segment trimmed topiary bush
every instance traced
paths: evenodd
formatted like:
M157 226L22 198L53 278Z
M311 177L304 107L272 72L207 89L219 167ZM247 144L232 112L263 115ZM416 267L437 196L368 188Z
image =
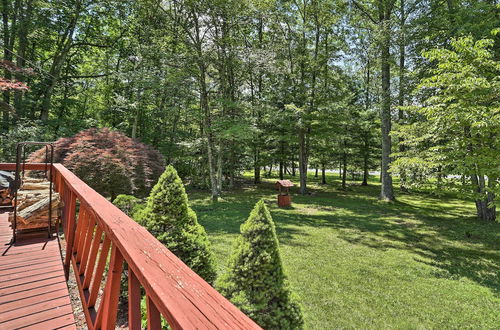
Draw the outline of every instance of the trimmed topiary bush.
M241 225L241 234L236 241L234 249L228 264L228 270L217 282L217 289L252 319L265 329L295 329L303 327L303 319L300 306L290 288L286 277L284 273L274 224L271 216L262 199L255 206L246 222Z
M157 184L153 188L147 202L146 208L140 212L138 222L147 228L152 234L189 267L208 282L212 284L216 276L214 257L210 249L209 242L204 228L198 223L196 214L188 205L188 198L183 184L175 169L169 165L159 179Z

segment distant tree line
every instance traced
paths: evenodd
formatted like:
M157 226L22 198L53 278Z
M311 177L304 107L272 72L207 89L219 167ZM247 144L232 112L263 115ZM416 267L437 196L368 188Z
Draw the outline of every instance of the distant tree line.
M279 177L295 173L300 179L300 193L307 194L307 169L342 169L342 186L346 187L347 173L357 173L365 185L370 170L381 170L381 200L395 200L391 176L398 174L403 192L425 184L436 192L450 187L476 200L479 218L495 218L494 196L498 191L498 154L498 118L498 99L483 97L483 93L497 93L498 87L499 36L494 32L500 17L496 0L457 1L387 0L221 1L152 0L120 1L63 0L57 1L16 0L0 2L3 23L0 27L3 56L1 143L4 158L11 157L12 141L33 139L54 140L93 127L110 127L157 148L192 185L209 189L215 201L225 189L232 188L243 170L253 170L255 184L272 168L278 169ZM480 70L466 78L485 79L490 85L481 89L464 86L450 87L445 94L435 95L437 79L443 84L454 84L447 76L458 73L445 67L444 58L427 53L434 49L455 52L462 62L474 67L481 61ZM466 117L466 122L453 129L453 136L469 136L469 140L451 145L447 130L433 129L432 125ZM441 111L412 111L412 105L437 105L435 97L439 97L456 116L450 118L440 117ZM469 45L486 38L474 49L491 55L467 54L457 47L460 37L470 38ZM463 96L467 87L475 106L447 94L458 91ZM460 154L451 156L453 147L474 156L459 166ZM449 177L460 177L460 185L449 185ZM408 125L415 125L415 134L408 133ZM426 142L419 140L425 128ZM468 117L479 110L483 115ZM6 82L20 84L15 88Z

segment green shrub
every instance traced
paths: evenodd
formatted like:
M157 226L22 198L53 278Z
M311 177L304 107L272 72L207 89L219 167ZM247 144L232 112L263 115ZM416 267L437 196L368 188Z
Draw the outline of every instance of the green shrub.
M113 204L130 217L133 218L137 217L140 212L145 208L145 204L142 199L136 198L135 196L123 194L119 194L113 201Z
M204 228L198 223L196 214L188 205L188 198L181 180L176 171L172 166L168 166L165 171L160 177L157 184L153 188L147 202L145 209L141 211L137 220L144 226L162 243L188 266L208 282L213 284L216 274L214 257L210 249L209 242Z
M228 270L217 282L217 289L256 322L265 329L295 329L303 327L303 319L301 310L296 298L289 287L287 279L284 273L274 224L271 215L261 199L255 206L246 222L241 225L241 234L236 241L233 253L229 259Z

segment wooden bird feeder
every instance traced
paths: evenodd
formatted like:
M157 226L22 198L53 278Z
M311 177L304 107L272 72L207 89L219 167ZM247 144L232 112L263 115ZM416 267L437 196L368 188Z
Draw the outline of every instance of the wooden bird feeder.
M281 207L287 207L291 206L291 197L289 193L289 188L294 186L294 184L289 180L278 180L275 185L278 190L279 190L278 199L278 206Z

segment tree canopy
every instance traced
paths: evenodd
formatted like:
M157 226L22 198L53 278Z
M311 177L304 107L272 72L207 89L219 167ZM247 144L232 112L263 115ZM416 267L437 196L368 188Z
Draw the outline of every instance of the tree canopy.
M242 171L252 170L255 184L275 170L279 176L296 175L300 178L300 193L308 194L307 169L340 170L346 190L352 177L368 184L367 176L374 171L381 173L380 199L391 201L398 198L393 187L393 175L398 178L403 192L413 189L439 162L422 171L413 166L400 166L416 142L411 135L398 133L401 127L419 122L424 126L433 122L428 117L440 118L439 112L417 113L410 108L430 102L430 88L423 88L422 80L437 77L446 84L448 73L435 71L442 62L428 52L465 54L453 47L464 36L474 44L488 38L488 57L474 55L482 68L497 65L500 54L498 27L498 5L496 1L344 0L264 1L259 0L197 1L176 0L102 1L78 0L50 1L19 0L1 2L2 16L1 106L2 110L1 153L7 161L12 159L12 146L19 140L51 140L72 136L85 129L110 127L157 149L193 187L210 190L213 201L238 184ZM454 120L477 107L459 102L446 108ZM471 102L484 102L479 88L468 89ZM498 177L484 174L485 186L498 184ZM442 163L440 181L449 181L448 166ZM463 166L461 175L467 183L474 178ZM486 121L473 115L469 121L474 126ZM480 104L491 114L496 104ZM432 142L449 143L438 134ZM476 65L463 58L464 65ZM458 84L450 81L450 89Z

